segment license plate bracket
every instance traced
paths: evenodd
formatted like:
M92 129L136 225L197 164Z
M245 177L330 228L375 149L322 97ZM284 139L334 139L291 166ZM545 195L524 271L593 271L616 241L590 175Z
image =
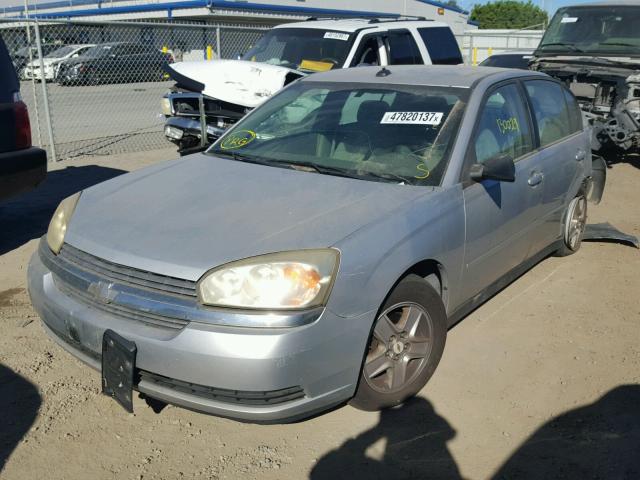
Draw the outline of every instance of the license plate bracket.
M112 330L108 329L103 333L102 350L102 393L113 398L126 410L130 413L133 413L133 392L135 369L135 364L137 349L135 343L124 338Z

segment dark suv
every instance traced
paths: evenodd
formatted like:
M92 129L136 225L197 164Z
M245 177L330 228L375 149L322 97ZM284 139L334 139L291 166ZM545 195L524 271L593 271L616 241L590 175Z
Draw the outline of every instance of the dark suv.
M31 132L27 108L20 96L20 86L16 73L4 42L0 36L0 127L0 181L0 201L19 193L32 189L42 181L46 175L47 164L45 151L31 146Z

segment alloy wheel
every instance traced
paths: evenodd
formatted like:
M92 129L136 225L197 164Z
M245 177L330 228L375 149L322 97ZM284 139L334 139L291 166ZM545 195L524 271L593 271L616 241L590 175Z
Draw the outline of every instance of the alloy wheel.
M382 393L393 393L399 391L414 380L427 364L432 348L433 331L434 329L432 320L424 307L415 303L404 302L392 306L384 311L378 318L375 325L371 342L364 364L364 378L371 388Z

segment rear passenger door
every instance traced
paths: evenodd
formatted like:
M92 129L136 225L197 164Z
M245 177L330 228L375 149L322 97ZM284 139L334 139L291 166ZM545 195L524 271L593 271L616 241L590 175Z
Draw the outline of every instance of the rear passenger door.
M478 114L471 143L467 155L462 180L465 209L466 239L464 266L463 298L471 298L526 260L531 244L531 233L535 220L535 213L541 198L540 190L529 184L531 176L538 169L537 160L533 154L534 140L530 118L522 88L513 81L499 86L488 92ZM479 182L470 180L468 171L471 165L478 163L482 164L503 154L513 159L515 167L515 182L508 182L485 179Z
M568 204L583 178L585 163L589 158L587 154L590 147L588 136L584 134L580 110L573 96L558 83L550 79L536 79L523 81L534 118L534 129L537 135L539 166L541 175L540 186L542 196L537 215L539 223L532 236L532 252L538 252L562 237L562 218Z

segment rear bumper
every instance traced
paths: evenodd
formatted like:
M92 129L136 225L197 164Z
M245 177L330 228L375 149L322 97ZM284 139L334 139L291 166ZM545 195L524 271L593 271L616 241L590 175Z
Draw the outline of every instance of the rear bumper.
M0 153L0 201L23 192L30 191L46 178L47 166L46 152L40 148L32 147L31 148L10 152Z
M36 251L29 264L28 285L32 302L50 336L65 349L94 368L100 369L102 335L107 328L136 343L138 353L136 363L140 375L135 389L149 396L173 404L208 413L247 421L266 422L282 422L300 419L342 403L354 394L369 331L375 312L352 318L340 318L326 309L314 323L294 328L242 328L205 324L193 321L180 330L164 330L132 321L91 307L59 291L54 275L45 265Z

